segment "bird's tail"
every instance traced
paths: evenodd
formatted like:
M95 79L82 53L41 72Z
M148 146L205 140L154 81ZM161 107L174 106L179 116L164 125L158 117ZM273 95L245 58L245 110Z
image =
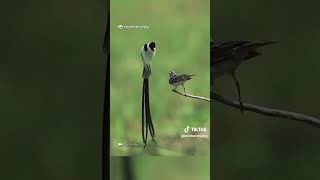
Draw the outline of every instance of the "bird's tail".
M187 80L189 80L193 78L191 77L196 75L193 74L189 75L187 75Z
M263 46L277 43L279 41L273 40L271 41L257 41L256 43L258 46L259 47Z
M145 66L144 66L142 75L143 79L148 79L151 74L151 66L149 64L145 64Z
M246 43L234 48L234 50L241 52L248 52L256 49L257 48L268 45L273 44L279 42L277 41L252 41L254 42L250 42Z
M155 139L155 135L154 128L152 120L150 108L149 93L149 84L148 79L144 79L143 82L142 101L142 137L144 145L144 149L145 148L147 143L148 133L149 132L151 136L153 141L156 142Z

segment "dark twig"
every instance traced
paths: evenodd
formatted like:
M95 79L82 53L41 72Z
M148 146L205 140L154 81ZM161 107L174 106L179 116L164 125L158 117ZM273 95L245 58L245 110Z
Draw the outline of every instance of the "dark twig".
M268 108L255 105L246 103L243 103L243 110L245 111L249 111L269 116L275 117L279 117L287 119L295 120L304 123L309 124L316 127L320 128L320 120L314 117L313 117L299 113L286 111L282 110ZM233 101L229 99L225 98L218 94L211 92L211 97L216 101L226 105L234 107L239 109L241 107L238 101Z
M189 94L185 94L178 91L174 89L172 90L175 94L176 93L183 96L196 99L205 101L210 102L210 99L205 97L197 96Z

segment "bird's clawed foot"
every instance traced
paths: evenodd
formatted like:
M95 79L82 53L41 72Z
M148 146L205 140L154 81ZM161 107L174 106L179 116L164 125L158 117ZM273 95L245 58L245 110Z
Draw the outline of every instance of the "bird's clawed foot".
M185 99L187 97L186 92L184 85L182 85L184 89L184 93Z
M174 89L172 89L173 92L177 92L175 87Z

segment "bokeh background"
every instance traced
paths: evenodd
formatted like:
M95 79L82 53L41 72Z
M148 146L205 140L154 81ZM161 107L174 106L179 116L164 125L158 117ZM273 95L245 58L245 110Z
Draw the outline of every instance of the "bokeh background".
M192 156L176 157L154 156L134 156L120 157L113 156L111 159L111 169L110 178L113 180L151 180L149 179L158 180L168 179L185 180L209 180L210 178L209 158L205 156Z
M1 96L0 105L0 179L21 180L68 180L72 179L83 180L101 179L101 155L103 103L105 80L105 56L102 49L106 18L105 1L85 1L81 0L73 1L54 0L44 1L27 1L23 0L18 2L10 1L3 1L1 7L1 30L0 91Z
M314 0L299 1L277 0L247 0L241 1L217 0L212 3L212 16L211 33L215 40L221 41L236 40L279 40L278 44L261 48L263 55L246 62L240 66L239 72L242 94L245 102L263 106L299 112L320 118L319 106L320 90L319 78L320 74L320 44L320 23L318 19L320 14L318 10L319 2ZM320 130L311 126L290 120L268 117L246 111L242 116L238 110L217 103L212 106L214 146L214 173L212 174L214 179L234 180L249 180L253 179L266 180L298 180L305 179L314 180L319 179L318 169L320 160ZM217 93L236 100L237 94L235 86L231 79L226 77L215 81L215 89Z
M111 108L110 112L111 136L111 155L119 156L128 155L154 155L173 156L196 155L209 155L209 139L203 138L180 138L185 127L210 127L210 104L204 101L195 100L183 97L172 92L172 88L168 82L170 69L180 73L197 74L194 78L185 84L188 93L209 97L210 70L209 66L210 14L209 0L194 1L190 0L180 0L172 1L168 0L156 1L137 0L137 1L124 0L120 1L111 1L111 27L110 96ZM150 102L152 117L154 123L156 138L158 145L149 140L146 149L135 147L119 147L117 143L141 143L141 112L142 80L142 62L140 54L141 47L149 41L156 42L157 51L152 63L152 75L150 79ZM148 25L150 29L116 29L120 25ZM183 92L183 87L178 89Z
M0 68L1 118L0 135L1 146L0 179L46 179L50 180L63 179L101 179L101 130L105 67L105 57L101 51L105 22L105 1L39 1L35 0L16 3L5 1L2 5L1 51ZM244 100L259 105L296 111L319 117L319 98L318 93L320 89L318 81L320 26L318 19L319 13L318 8L319 2L311 0L301 2L284 0L279 1L247 0L241 1L217 0L212 3L212 36L219 40L232 40L236 39L259 40L278 39L279 44L263 48L264 55L249 61L240 68L240 79ZM262 116L248 112L243 115L234 109L216 103L213 107L214 139L214 171L212 175L215 179L234 180L250 179L283 180L318 179L318 170L320 146L319 141L320 133L318 129L293 121ZM236 98L235 86L230 79L216 81L218 92L226 96ZM197 169L197 162L193 167L185 170ZM174 163L169 161L164 167ZM175 160L183 165L183 161ZM153 68L160 67L153 64Z

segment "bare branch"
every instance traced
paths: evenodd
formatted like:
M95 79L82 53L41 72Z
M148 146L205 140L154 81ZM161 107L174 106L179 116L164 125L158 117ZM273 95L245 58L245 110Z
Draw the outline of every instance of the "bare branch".
M205 101L210 102L210 99L205 97L197 96L189 94L185 94L180 92L176 90L172 90L173 92L183 96L196 99Z
M310 116L299 113L286 111L282 110L268 108L255 105L246 103L243 103L243 110L246 111L251 111L256 113L274 117L279 117L298 121L300 122L309 124L316 127L320 128L320 119L315 118ZM216 101L226 105L234 107L239 109L241 107L240 106L239 102L230 100L230 99L225 98L215 93L211 92L211 97Z

